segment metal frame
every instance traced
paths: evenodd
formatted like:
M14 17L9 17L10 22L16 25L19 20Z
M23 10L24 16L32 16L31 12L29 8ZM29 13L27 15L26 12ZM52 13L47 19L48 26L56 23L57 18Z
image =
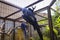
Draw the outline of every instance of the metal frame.
M60 13L55 10L52 8L50 9L55 12L57 12L60 16Z
M16 6L3 1L0 1L0 2L13 7L20 9L21 8ZM29 7L42 1L43 0L38 0L40 1L37 1L25 7L26 8L28 8ZM21 11L22 10L19 10L5 17L6 18L7 18Z
M11 21L20 22L20 23L24 21L15 20L10 18L8 18L0 17L0 19L7 20Z
M1 35L1 40L4 40L5 36L5 30L4 32L5 28L5 24L3 25L2 29L2 33L3 32ZM2 21L5 23L5 21L5 20Z
M10 6L14 7L18 9L20 9L20 7L18 7L9 3L8 3L4 1L0 1L0 2ZM15 12L6 16L6 17L2 17L5 19L9 19L11 18L7 18L9 17L21 11L22 10L19 10ZM24 8L27 8L31 6L40 2L44 0L40 0L38 1L37 1L31 4ZM11 20L13 20L12 18Z
M13 30L14 28L13 33L13 40L15 40L15 28L14 30L15 26L15 20L13 24L14 25Z
M53 26L51 14L51 9L50 11L51 6L55 3L56 0L53 0L50 4L47 10L48 14L48 22L50 30L50 40L57 40L53 30Z
M9 19L10 21L10 19L14 21L15 20L7 17L9 17L21 11L19 10L5 17L0 17L4 19ZM0 1L0 2L13 7L20 9L20 7L18 7L9 3L2 1ZM35 12L47 10L46 9L49 7L47 6L43 8L36 11ZM34 2L34 3L27 6L26 8L38 3L42 1L36 1L38 2ZM50 7L53 5L56 0L53 0L49 6ZM20 17L16 19L22 18ZM16 21L18 21L17 19Z
M57 0L54 0L50 3L51 4L46 7L41 9L40 9L34 12L37 12L47 10L48 12L48 19L50 31L50 33L51 37L50 35L51 40L57 40L53 37L55 37L53 31L52 19L51 14L51 10L50 12L51 7L55 2ZM20 22L22 21L16 20L21 18L13 19L7 18L9 17L21 11L22 10L19 10L5 17L0 17L0 19L9 20L13 21L16 22L14 21ZM16 6L3 1L0 1L0 2L10 6L14 7L18 9L19 9L21 8ZM38 1L24 8L27 8L31 6L40 2L42 1ZM55 9L54 11L56 12ZM2 40L4 40L3 38ZM15 25L15 24L14 23L14 25ZM4 28L3 29L4 31ZM4 35L4 34L3 33L3 35Z

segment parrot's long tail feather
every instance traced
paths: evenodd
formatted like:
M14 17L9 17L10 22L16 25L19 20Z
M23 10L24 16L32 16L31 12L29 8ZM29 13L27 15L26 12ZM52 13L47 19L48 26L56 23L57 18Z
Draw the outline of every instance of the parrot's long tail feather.
M43 40L43 36L41 31L39 27L36 28L36 29L39 35L40 39L41 40Z
M34 24L36 25L34 26L37 31L38 34L40 38L40 40L43 40L43 36L41 30L40 31L40 26L38 24Z

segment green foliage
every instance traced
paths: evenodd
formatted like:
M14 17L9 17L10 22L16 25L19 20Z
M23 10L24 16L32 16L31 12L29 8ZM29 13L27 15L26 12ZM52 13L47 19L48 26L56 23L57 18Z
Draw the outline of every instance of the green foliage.
M45 21L39 21L38 24L43 24L47 23L47 20L43 20Z
M60 4L60 1L58 0L58 1L56 4L56 8L57 12L54 12L54 15L52 16L53 28L54 33L57 35L58 40L60 40L60 32L59 34L60 30L60 15L59 11L60 13L60 8L58 4L59 1ZM43 35L44 40L50 40L50 33L49 26L47 24L45 28L44 26L45 30L44 29L43 33L44 37ZM38 22L38 24L44 24L48 22L48 21L45 20L43 21Z
M51 39L45 36L43 36L43 39L45 40L49 40Z

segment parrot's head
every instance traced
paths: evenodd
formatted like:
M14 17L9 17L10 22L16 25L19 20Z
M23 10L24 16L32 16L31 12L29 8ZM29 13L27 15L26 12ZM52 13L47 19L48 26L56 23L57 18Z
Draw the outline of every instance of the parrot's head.
M33 9L29 8L27 9L32 12L33 12Z

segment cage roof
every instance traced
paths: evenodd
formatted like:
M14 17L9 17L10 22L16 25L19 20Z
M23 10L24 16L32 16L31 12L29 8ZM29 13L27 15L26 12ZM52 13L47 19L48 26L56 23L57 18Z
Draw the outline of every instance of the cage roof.
M8 18L11 19L16 20L17 18L20 22L21 20L26 21L24 20L23 20L21 16L22 16L23 13L20 11L20 7L26 7L26 8L30 7L30 9L33 5L33 7L36 6L35 12L38 13L34 16L36 16L37 20L38 21L42 19L47 18L46 10L45 13L43 10L42 12L41 14L41 10L42 10L46 9L48 5L50 5L52 1L53 0L42 0L44 1L34 0L35 1L31 0L1 0L3 1L0 0L0 17ZM45 16L44 17L44 15L45 15Z

